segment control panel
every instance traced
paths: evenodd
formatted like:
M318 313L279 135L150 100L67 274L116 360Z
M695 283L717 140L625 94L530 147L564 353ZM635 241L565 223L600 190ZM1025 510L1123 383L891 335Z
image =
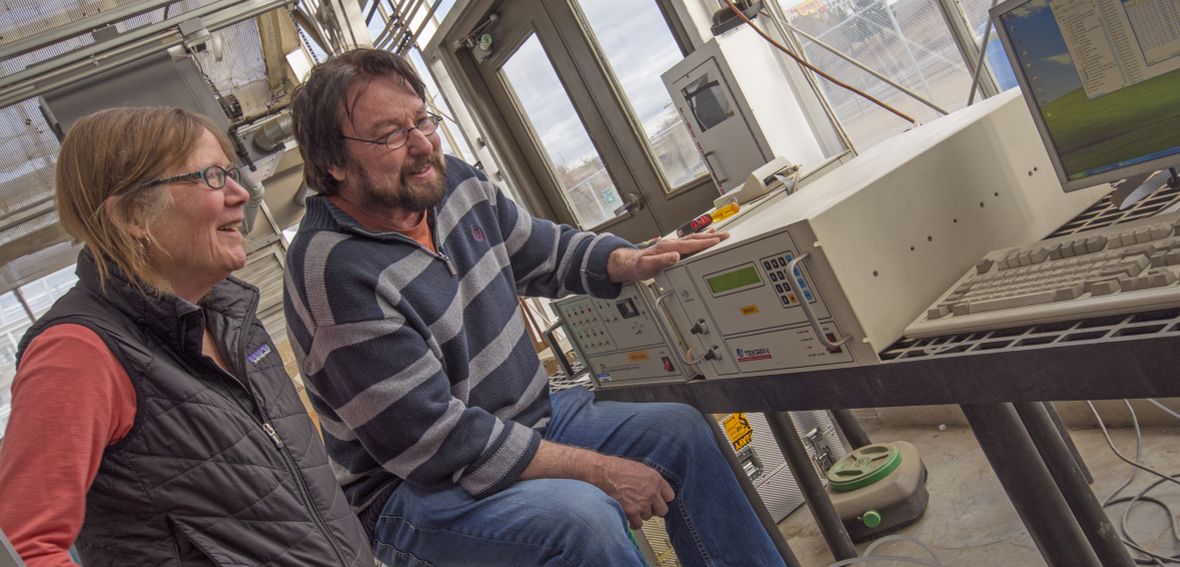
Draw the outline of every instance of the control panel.
M652 383L682 381L694 375L695 371L679 361L654 318L650 303L639 286L647 284L625 284L618 298L604 299L585 296L574 296L555 301L552 307L576 352L590 372L592 378L600 388L618 383Z
M681 329L693 351L690 356L710 378L750 375L856 363L854 349L846 345L827 346L818 339L802 302L806 303L829 342L837 343L842 334L808 267L796 262L798 247L788 231L782 231L727 247L724 253L689 260L667 270L656 278L656 290L661 307L667 308L674 327Z

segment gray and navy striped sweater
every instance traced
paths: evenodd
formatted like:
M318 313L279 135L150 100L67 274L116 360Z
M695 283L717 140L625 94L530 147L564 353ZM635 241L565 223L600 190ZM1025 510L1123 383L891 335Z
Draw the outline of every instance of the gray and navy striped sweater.
M517 307L517 295L557 297L575 292L613 298L620 290L605 273L610 252L629 243L610 234L596 235L528 216L473 167L447 156L447 195L429 217L437 254L399 233L372 233L322 197L308 198L306 215L288 251L284 307L292 345L321 424L335 474L355 510L371 521L401 480L428 487L457 483L476 497L487 496L512 484L532 459L551 410L547 380Z

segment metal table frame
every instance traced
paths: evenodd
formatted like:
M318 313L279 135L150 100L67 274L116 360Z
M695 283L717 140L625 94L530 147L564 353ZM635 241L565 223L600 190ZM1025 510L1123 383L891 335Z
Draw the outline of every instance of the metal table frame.
M1129 566L1134 564L1087 483L1088 472L1073 453L1043 402L1180 396L1180 335L1140 335L1058 344L897 360L874 365L725 380L693 380L682 384L638 385L597 390L599 399L638 402L682 402L707 413L800 411L944 404L960 405L983 451L1029 533L1050 567ZM840 535L824 533L829 542Z

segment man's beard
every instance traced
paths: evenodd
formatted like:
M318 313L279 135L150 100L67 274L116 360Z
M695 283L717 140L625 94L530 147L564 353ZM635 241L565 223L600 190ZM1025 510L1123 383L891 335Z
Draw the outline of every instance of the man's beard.
M360 205L368 209L393 208L409 211L423 211L431 208L441 202L446 193L445 164L441 154L436 152L424 157L403 164L399 175L397 189L390 189L387 184L378 184L368 174L357 161L351 159L348 167L350 171L349 177L356 180ZM411 182L407 177L427 164L432 165L436 176L431 180L423 182Z

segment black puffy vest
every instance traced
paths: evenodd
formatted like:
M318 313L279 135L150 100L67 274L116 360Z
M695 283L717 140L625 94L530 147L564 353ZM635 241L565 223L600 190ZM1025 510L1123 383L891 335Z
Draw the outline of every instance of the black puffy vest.
M279 355L256 316L258 290L232 277L218 284L198 306L173 296L154 298L137 292L117 270L100 291L93 257L84 250L78 261L78 284L66 294L27 332L20 344L21 354L33 338L54 324L77 323L97 332L126 370L136 391L136 416L131 430L123 439L105 449L95 481L87 494L84 524L76 544L86 567L113 565L341 565L370 567L374 564L368 540L335 480L319 437L287 375ZM201 353L202 331L207 324L238 379L224 372Z

